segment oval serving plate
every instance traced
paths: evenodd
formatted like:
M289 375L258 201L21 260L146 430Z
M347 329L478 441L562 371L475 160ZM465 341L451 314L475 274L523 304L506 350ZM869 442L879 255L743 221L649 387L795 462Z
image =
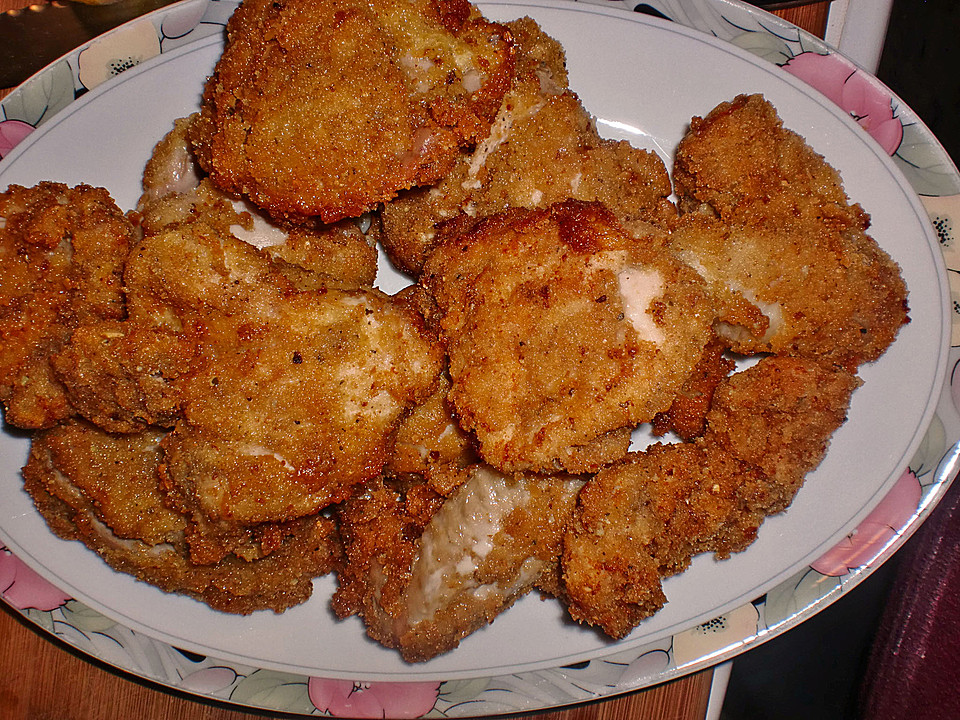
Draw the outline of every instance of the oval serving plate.
M848 194L871 214L873 237L900 263L911 293L911 321L882 360L860 371L865 381L822 466L812 473L788 513L767 519L754 546L722 563L701 556L685 574L666 580L667 607L617 644L566 621L559 605L528 597L450 654L414 667L366 639L359 621L336 622L326 606L334 581L321 578L311 601L280 615L229 616L114 573L84 547L54 538L19 487L19 471L29 446L24 436L6 432L0 439L0 540L0 580L31 568L56 588L48 598L0 584L4 598L36 623L82 651L150 680L205 696L268 710L302 713L354 714L339 691L360 681L370 703L389 716L410 714L485 715L549 708L640 688L726 659L805 620L863 579L905 540L939 500L954 475L960 423L948 380L958 352L951 348L950 282L951 246L942 239L956 216L960 177L934 138L879 82L795 27L747 6L725 0L668 1L647 4L672 22L614 5L534 1L479 3L493 20L530 15L565 46L572 84L604 133L659 152L668 161L690 118L741 92L764 92L786 122L840 170ZM204 78L220 55L222 28L236 4L227 0L188 0L115 30L42 71L0 103L0 187L46 180L104 185L125 209L135 204L144 160L174 119L196 110ZM824 63L843 63L860 93L830 86ZM380 284L389 290L403 279L383 275ZM119 57L130 70L110 77ZM583 43L584 38L603 37L604 43Z

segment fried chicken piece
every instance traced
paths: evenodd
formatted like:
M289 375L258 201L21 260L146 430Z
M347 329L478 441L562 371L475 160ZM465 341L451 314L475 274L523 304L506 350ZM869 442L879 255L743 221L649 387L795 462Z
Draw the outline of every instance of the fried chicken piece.
M786 510L807 474L821 463L833 432L844 422L852 393L860 380L842 369L827 368L805 359L768 356L752 367L728 378L716 391L704 435L693 442L654 445L595 475L581 491L573 524L565 537L562 567L565 595L572 618L597 626L614 638L623 637L645 618L658 611L665 601L660 578L686 569L695 553L712 552L720 559L749 546L766 516Z
M217 228L263 250L291 275L296 268L324 276L325 283L335 280L347 287L372 286L376 280L378 223L364 222L365 231L352 219L328 225L315 220L304 220L295 224L278 222L248 202L220 191L207 179L197 163L188 139L189 131L198 118L194 115L176 120L172 129L156 146L145 168L142 193L138 206L144 233L151 234L179 225L203 220Z
M388 0L371 4L363 0L337 0L319 3L308 0L245 0L233 15L227 27L227 45L205 89L201 116L191 133L198 158L220 188L232 194L245 195L276 217L320 216L326 223L357 216L394 196L398 190L435 181L448 170L460 147L484 137L512 75L513 49L504 27L486 20L465 0Z
M690 376L685 380L668 410L657 414L652 421L652 431L655 436L662 436L673 430L681 440L691 440L701 435L705 429L706 419L716 388L735 368L735 362L726 355L727 343L715 337L706 346L701 357Z
M768 357L752 368L733 375L717 388L708 417L704 444L720 446L740 460L757 468L774 483L775 489L769 496L767 507L769 514L786 510L802 483L805 475L819 464L825 454L832 434L845 421L851 395L862 381L850 372L824 367L810 360L786 357Z
M248 528L310 515L347 497L352 486L379 475L388 457L394 431L403 416L430 395L443 367L443 352L412 304L327 274L338 261L299 258L304 247L287 246L301 264L293 264L238 238L237 225L248 220L230 199L203 179L195 189L171 194L156 192L141 204L145 236L132 252L125 274L130 320L157 334L166 332L191 342L197 351L186 374L166 378L180 409L176 425L164 442L163 487L173 505L190 518L193 559L209 562L245 543ZM176 155L182 144L179 140L160 150Z
M108 433L82 421L70 421L34 436L27 474L34 482L40 482L74 508L108 526L118 539L138 539L149 547L181 540L187 523L182 516L164 505L158 487L159 443L166 432L155 429L123 435Z
M201 337L195 333L212 311L240 310L250 298L240 291L260 280L287 288L323 286L329 278L283 262L273 262L256 248L233 238L224 246L216 239L218 232L229 236L231 225L242 220L228 200L203 181L200 185L177 195L155 195L151 201L141 203L141 226L147 235L132 247L129 264L123 272L129 318L88 323L75 329L52 354L49 362L71 405L86 418L112 432L136 432L149 425L172 426L179 416L183 402L175 381L191 372L197 360ZM249 285L219 284L227 275L244 273ZM198 294L203 287L207 295Z
M311 288L324 285L321 278L294 266L279 266L255 248L232 237L224 244L218 240L216 226L225 216L214 212L209 225L205 213L198 212L194 222L172 223L173 229L161 232L153 231L133 247L124 276L129 317L124 320L106 320L77 328L49 360L72 405L81 415L111 432L136 432L151 424L170 428L180 416L184 401L176 382L191 373L200 360L199 347L204 341L205 329L215 313L240 312L251 300L258 281L275 290L297 291L293 280ZM229 282L242 275L245 282Z
M340 585L333 606L341 618L358 612L366 623L368 634L382 644L398 649L407 662L421 662L456 647L462 639L489 622L541 582L548 583L556 573L562 537L583 481L565 476L503 475L480 465L471 470L470 479L427 517L410 512L410 505L403 493L382 483L372 483L342 506L339 516L348 561L339 572Z
M528 17L507 24L518 45L516 76L500 108L490 135L475 148L463 151L452 170L435 187L412 190L383 206L384 247L395 264L411 274L418 274L428 253L437 245L437 225L461 212L480 218L514 207L543 208L568 198L604 202L623 223L652 222L663 226L676 212L668 199L672 188L665 165L656 154L634 148L626 142L601 139L591 116L582 106L577 95L568 88L563 49Z
M268 608L280 612L307 599L311 596L313 578L330 572L340 559L340 545L332 520L317 516L301 519L272 529L269 552L250 562L231 555L215 565L199 566L190 561L184 535L188 524L182 516L166 507L157 485L160 431L153 431L115 436L83 423L68 423L36 435L28 464L24 469L25 487L54 532L66 539L79 540L102 557L112 567L169 592L187 594L220 611L245 614Z
M763 223L768 216L801 215L819 219L840 231L850 228L864 230L869 219L860 206L851 203L845 193L840 175L796 133L784 127L775 109L762 95L738 95L734 100L719 104L705 118L693 117L689 130L678 146L674 161L673 178L681 212L701 211L703 204L724 222Z
M212 522L240 526L307 515L344 498L352 486L378 475L387 459L392 433L405 413L429 396L443 366L442 349L424 329L421 317L406 305L375 290L344 290L333 287L299 290L263 253L229 235L217 234L201 222L146 237L133 254L127 272L132 319L194 336L199 350L192 372L176 384L183 401L183 418L164 442L167 458L164 469L168 487L184 510Z
M76 328L63 349L51 356L50 362L56 376L63 384L70 402L78 413L98 426L111 432L128 433L137 432L149 426L172 427L181 414L182 399L175 384L193 369L198 353L195 338L163 328L132 321L104 321Z
M632 237L598 204L567 201L540 211L515 210L483 220L459 233L453 231L429 258L420 282L438 303L442 336L448 350L452 388L448 396L462 428L475 435L483 460L503 471L592 472L626 454L632 428L668 408L709 341L714 313L699 276L665 250L662 236Z
M420 331L416 315L376 292L352 293L332 291L302 292L251 307L245 315L220 317L203 344L198 369L178 385L185 399L184 418L163 443L167 454L165 472L172 490L185 496L191 509L209 518L243 525L299 517L344 499L352 486L378 475L386 462L394 429L407 411L429 396L442 367L442 350Z
M76 327L106 319L121 319L124 313L121 277L127 253L136 236L134 227L103 189L82 185L72 188L59 183L43 182L32 188L13 185L0 195L0 390L0 398L6 410L6 420L13 425L29 429L49 427L75 413L49 364L49 356L60 349Z
M574 523L564 539L562 578L569 613L575 620L595 625L614 638L624 637L643 619L656 613L667 601L660 583L664 573L660 556L661 542L668 546L683 540L688 555L707 548L711 537L739 510L738 486L750 487L757 483L757 474L720 450L710 452L700 444L655 445L597 474L581 492ZM692 536L681 536L682 531L693 532Z
M821 358L853 371L861 363L876 360L893 341L899 328L908 321L907 290L896 263L868 236L869 217L859 205L848 202L838 173L797 134L784 128L773 107L758 94L721 104L704 119L695 118L677 153L674 176L681 207L687 212L672 235L672 247L707 279L722 306L723 322L716 328L737 353L787 353Z
M450 388L450 380L444 373L433 393L402 420L395 433L393 450L387 461L386 472L397 477L409 477L422 478L438 495L447 496L466 479L467 468L478 461L470 438L459 426L451 411L447 398Z

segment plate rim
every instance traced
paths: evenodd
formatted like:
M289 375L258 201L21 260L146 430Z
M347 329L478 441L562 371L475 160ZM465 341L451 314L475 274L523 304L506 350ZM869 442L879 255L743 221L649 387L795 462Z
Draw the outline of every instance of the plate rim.
M904 543L931 511L952 481L955 473L957 451L955 442L944 455L936 471L937 479L923 496L915 514L900 531L873 559L863 566L850 572L837 588L776 626L756 633L752 637L744 639L684 664L679 664L646 678L629 683L627 687L606 686L608 692L595 690L578 699L567 699L552 704L522 705L515 708L511 707L510 711L548 708L601 697L606 697L641 688L685 674L722 661L771 638L798 624L825 607L864 579ZM790 24L751 6L747 6L735 0L703 0L715 5L728 7L759 17L766 23L770 24L772 18L790 28ZM220 700L224 699L213 694L191 690L182 683L174 684L161 678L144 675L137 669L133 669L104 658L100 659L120 669L187 692ZM553 1L546 0L488 0L485 4L556 7L573 4L566 0ZM208 5L207 0L184 0L179 3L156 11L133 22L155 21L188 5ZM941 409L955 411L944 396L949 389L945 381L956 361L951 356L947 363L945 377L940 379L945 389L939 391ZM53 63L20 86L42 79L56 63L75 58L90 44L86 44L70 54ZM602 0L588 0L582 4L591 6L591 11L602 9L605 14L616 14L629 8L615 9L608 0L601 5ZM35 617L37 611L31 613L30 609L16 608L33 623L49 631L44 621ZM98 40L114 34L133 23L129 23L102 36ZM939 143L925 127L929 142L939 147ZM232 0L210 0L209 5L217 3L228 6ZM703 32L695 26L675 26L693 32ZM255 707L271 710L285 710L267 705L249 705ZM920 437L926 430L918 427L914 432ZM669 0L659 3L647 3L651 5L668 5ZM95 653L79 648L86 654L97 657ZM618 653L614 653L597 659L604 660ZM617 6L625 6L625 2L618 0ZM918 438L914 444L920 444L924 438ZM5 102L0 100L0 108L4 108ZM391 680L391 682L406 682L402 680ZM940 411L934 408L929 414ZM0 114L1 121L6 114ZM410 682L423 682L421 679ZM954 165L953 174L957 173ZM944 343L949 348L951 343ZM64 639L55 633L60 640ZM0 594L0 598L7 599Z

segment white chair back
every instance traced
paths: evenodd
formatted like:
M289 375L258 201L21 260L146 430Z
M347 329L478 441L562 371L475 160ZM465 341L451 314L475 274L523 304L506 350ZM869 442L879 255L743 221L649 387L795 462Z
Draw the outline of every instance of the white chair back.
M870 73L875 73L878 67L894 0L833 0L830 5L824 39Z

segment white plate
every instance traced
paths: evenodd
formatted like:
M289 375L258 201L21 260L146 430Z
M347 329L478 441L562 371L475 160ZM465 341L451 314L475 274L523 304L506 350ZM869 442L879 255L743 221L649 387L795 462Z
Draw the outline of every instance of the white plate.
M324 681L402 681L436 689L433 708L454 714L485 714L543 708L640 687L726 657L810 616L868 573L914 529L951 480L960 424L945 383L950 358L950 289L938 238L915 188L888 153L841 108L778 66L698 30L606 6L534 1L480 3L488 17L504 20L529 14L566 47L571 83L606 134L660 152L667 162L691 118L742 92L761 92L777 107L787 126L800 133L841 172L848 194L872 215L872 234L901 266L910 292L911 320L882 360L861 370L865 384L854 396L848 422L837 432L825 461L808 479L788 513L768 519L751 548L721 563L703 555L685 574L666 581L667 607L617 644L566 620L561 606L530 596L447 655L413 667L364 637L359 621L336 622L327 606L333 579L320 579L313 599L278 616L266 611L242 618L218 613L188 598L169 595L111 570L83 546L54 538L20 486L19 471L29 446L22 433L0 435L0 536L13 554L75 599L53 610L28 610L42 624L61 623L61 635L82 649L137 674L201 694L268 709L307 712L316 707ZM236 4L190 0L139 22L136 39L129 26L102 42L64 61L76 85L96 75L95 57L112 58L142 44L144 28L153 31L163 52L66 103L0 161L0 187L49 180L106 186L124 209L135 205L144 161L173 120L197 109L202 84L221 51L220 26ZM907 483L910 507L894 533L838 579L810 568L821 556L848 536L884 498ZM784 24L769 34L770 17L734 3L714 1L685 6L701 8L694 26L718 34L719 25L775 41L795 50L827 50ZM65 69L48 68L2 104L6 120L27 120L39 92L55 99ZM956 169L944 160L927 163L923 181L955 190ZM90 642L86 625L92 622L124 637L122 653ZM270 677L279 686L302 687L290 703L262 690ZM218 667L232 670L216 687L198 682ZM394 288L402 279L382 277L381 285ZM928 156L940 148L927 134ZM201 657L183 658L176 647ZM658 4L668 15L673 3Z

